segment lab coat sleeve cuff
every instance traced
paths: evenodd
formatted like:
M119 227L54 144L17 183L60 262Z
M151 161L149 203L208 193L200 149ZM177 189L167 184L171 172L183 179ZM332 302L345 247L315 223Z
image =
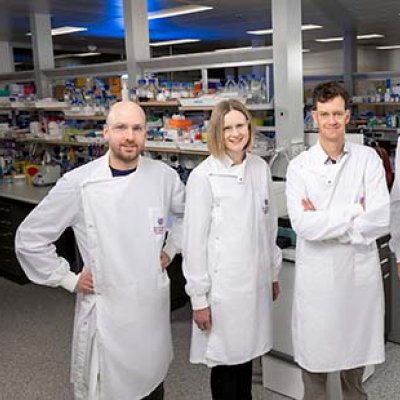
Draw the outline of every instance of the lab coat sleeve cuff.
M78 275L70 271L69 271L61 281L60 284L60 286L72 293L73 292L74 292L76 286L79 278L79 273Z
M167 242L164 247L163 250L169 257L171 261L172 261L175 256L178 252L178 248L172 243L171 242Z
M209 307L209 304L206 295L201 295L197 296L193 296L191 297L191 301L192 309L195 310L200 310Z

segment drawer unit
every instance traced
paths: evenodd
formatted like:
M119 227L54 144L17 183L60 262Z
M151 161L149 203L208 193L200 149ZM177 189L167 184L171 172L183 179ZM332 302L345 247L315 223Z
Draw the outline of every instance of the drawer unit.
M15 245L14 245L16 230L20 224L34 207L34 205L20 201L4 198L0 198L0 275L20 283L25 283L29 281L24 272L20 266L15 254ZM78 272L82 265L79 253L75 244L75 238L72 229L68 228L55 243L58 254L68 260L71 266L71 270Z

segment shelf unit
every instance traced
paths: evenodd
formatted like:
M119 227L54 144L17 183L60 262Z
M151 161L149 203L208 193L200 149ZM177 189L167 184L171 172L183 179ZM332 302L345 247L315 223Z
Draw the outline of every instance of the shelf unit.
M66 113L64 112L65 119L85 120L90 121L104 121L106 120L106 116L105 114L97 115L77 114L71 113Z
M57 140L53 139L49 140L38 138L20 138L15 140L17 141L15 142L24 143L34 143L48 145L62 146L81 147L86 147L94 145L107 146L107 142L87 142L71 141Z
M166 101L152 101L138 102L138 106L139 105L142 107L179 107L180 105L181 104L177 101L179 100L168 100Z
M352 103L353 106L364 107L370 106L377 107L381 107L379 106L386 107L396 107L400 108L400 102L355 102L357 103Z

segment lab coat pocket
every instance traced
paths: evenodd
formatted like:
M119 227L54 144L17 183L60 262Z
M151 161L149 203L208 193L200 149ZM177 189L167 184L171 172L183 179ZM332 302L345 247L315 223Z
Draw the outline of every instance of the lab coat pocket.
M354 281L356 286L363 286L367 285L372 284L380 279L380 273L378 256L374 250L366 250L368 251L356 252L354 260Z

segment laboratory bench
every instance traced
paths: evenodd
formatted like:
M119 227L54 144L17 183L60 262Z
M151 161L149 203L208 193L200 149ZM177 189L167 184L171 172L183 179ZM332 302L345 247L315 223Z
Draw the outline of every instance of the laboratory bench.
M45 197L52 187L51 186L39 187L28 185L23 179L13 180L4 179L0 181L0 276L21 284L30 282L21 267L15 255L14 246L15 234L19 225L31 210ZM167 270L171 283L171 308L175 309L184 305L189 300L184 291L185 281L182 273L181 262L181 256L177 255ZM72 228L68 228L55 243L58 254L68 260L72 271L78 273L82 267L82 260L76 245L74 234Z
M26 184L25 180L12 180L4 179L0 184L0 275L21 284L29 282L18 261L15 255L14 246L15 234L19 225L27 215L46 195L51 187L37 187ZM60 255L68 260L71 266L71 270L75 272L79 271L80 263L75 243L73 231L70 227L63 234L56 243L57 250Z

